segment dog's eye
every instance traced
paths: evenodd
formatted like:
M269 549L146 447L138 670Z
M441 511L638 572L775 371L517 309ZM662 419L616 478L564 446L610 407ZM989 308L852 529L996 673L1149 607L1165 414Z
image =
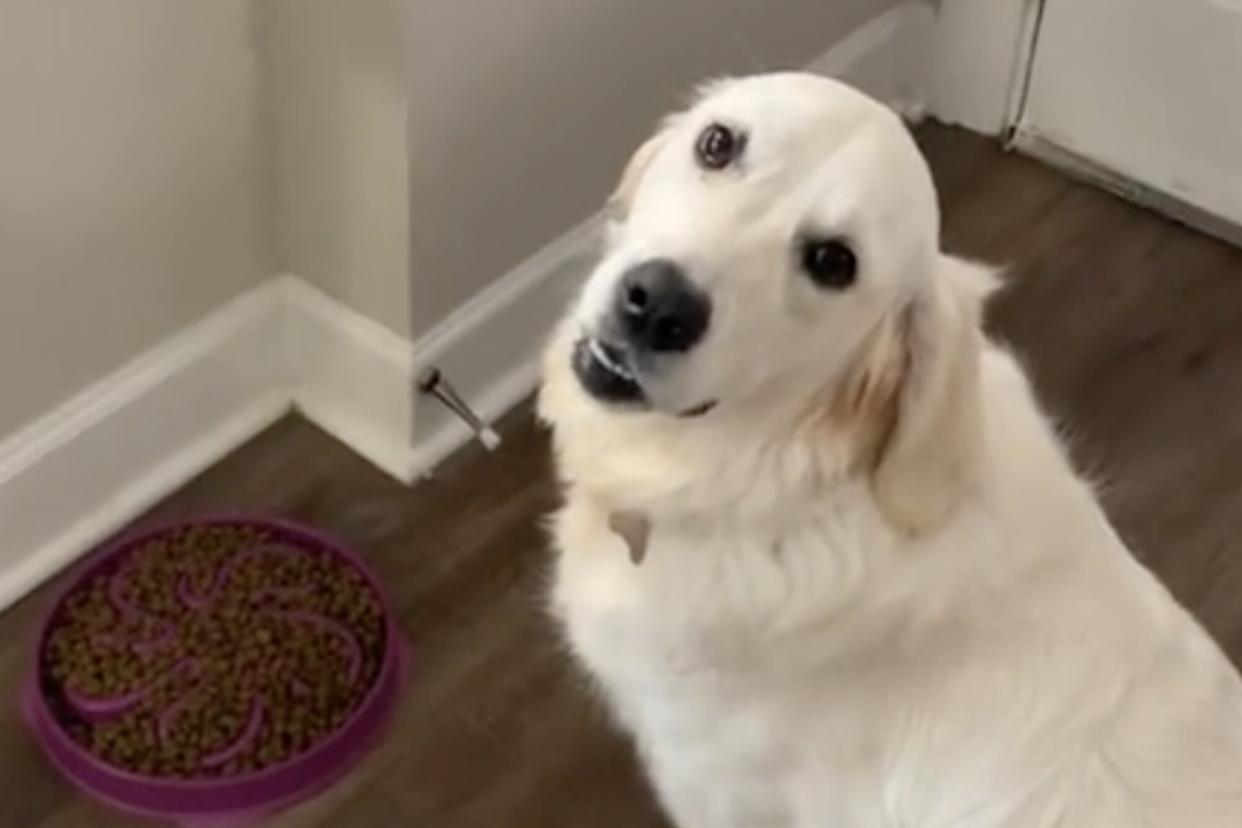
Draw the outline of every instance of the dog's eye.
M700 165L707 170L721 170L729 166L741 153L745 143L745 136L721 124L713 123L705 128L696 142L696 155Z
M802 242L801 257L802 268L818 286L840 290L847 288L855 281L857 274L857 260L855 254L846 243L838 239L813 239Z

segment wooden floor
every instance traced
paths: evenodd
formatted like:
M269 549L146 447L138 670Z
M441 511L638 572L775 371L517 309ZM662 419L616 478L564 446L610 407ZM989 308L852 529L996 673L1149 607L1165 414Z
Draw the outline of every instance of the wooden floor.
M544 437L521 410L504 424L508 442L496 457L470 448L414 491L401 488L303 421L289 418L242 449L154 510L162 517L239 507L312 522L353 542L381 572L415 652L413 677L391 734L358 772L324 796L274 822L287 828L433 826L644 828L664 825L636 771L625 742L609 732L540 612L548 560L539 520L556 502ZM920 135L943 190L948 250L1009 264L1012 285L995 304L991 326L1024 355L1045 403L1067 425L1078 461L1109 483L1105 505L1138 552L1226 645L1235 660L1242 660L1242 254L963 133L927 126ZM4 704L0 730L0 827L76 828L131 825L75 797L37 755L11 708ZM0 692L11 699L25 665L27 639L43 596L37 594L0 619Z

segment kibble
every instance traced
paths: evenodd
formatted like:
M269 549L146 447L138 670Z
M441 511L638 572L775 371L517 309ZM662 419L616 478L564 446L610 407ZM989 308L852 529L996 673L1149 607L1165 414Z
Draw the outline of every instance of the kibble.
M292 545L277 533L247 525L223 524L172 530L130 549L113 569L100 572L69 594L53 617L42 651L42 682L52 710L73 741L111 765L148 776L195 778L254 772L277 765L309 749L347 721L377 679L386 643L383 610L365 578L330 550ZM256 708L261 716L256 735L238 752L234 749L253 727ZM130 704L99 709L101 703L128 699ZM356 652L340 635L352 636Z

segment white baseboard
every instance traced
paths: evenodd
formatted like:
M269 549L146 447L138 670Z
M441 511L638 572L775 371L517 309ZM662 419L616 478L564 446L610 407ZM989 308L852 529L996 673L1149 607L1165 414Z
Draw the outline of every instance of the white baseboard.
M47 416L0 442L0 607L7 606L78 556L83 550L113 532L289 410L289 396L282 384L281 360L272 345L278 289L271 284L247 294L160 345L119 372L90 387Z
M1105 190L1138 205L1166 216L1178 222L1237 247L1242 247L1242 226L1185 200L1170 192L1159 190L1066 147L1055 139L1045 136L1030 124L1019 124L1010 136L1012 148L1080 180Z
M419 472L412 447L412 352L410 342L317 291L295 276L280 276L240 297L0 443L0 522L5 538L0 548L0 609L8 605L295 407L311 420L391 475L408 482Z
M0 609L12 603L293 408L386 472L404 482L414 481L472 438L471 432L433 401L418 398L413 381L419 368L436 364L485 419L495 419L533 392L537 379L537 356L544 337L564 308L594 253L594 218L542 250L457 311L414 344L288 274L276 277L186 329L27 427L0 442Z
M284 275L276 280L282 298L281 311L285 316L283 347L286 375L294 406L307 418L393 477L408 483L422 470L416 468L412 448L413 400L413 354L411 342L333 299L294 275Z
M494 420L534 392L538 375L537 359L545 338L571 300L581 278L589 271L597 252L602 219L593 216L543 248L457 310L413 345L416 370L434 365L450 378L457 390L485 420ZM415 399L413 444L415 448L413 467L420 473L433 469L441 460L472 438L468 429L433 400L421 396Z

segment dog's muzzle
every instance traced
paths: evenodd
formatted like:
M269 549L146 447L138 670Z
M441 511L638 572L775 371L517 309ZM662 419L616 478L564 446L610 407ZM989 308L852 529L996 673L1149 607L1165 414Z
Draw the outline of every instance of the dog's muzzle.
M612 306L598 333L580 340L574 349L573 366L580 383L589 394L604 402L646 405L649 401L643 387L643 376L659 369L665 359L687 353L703 340L710 324L712 307L709 296L692 282L681 268L668 259L653 259L633 267L624 273L619 282ZM696 406L692 414L705 413L712 405Z

